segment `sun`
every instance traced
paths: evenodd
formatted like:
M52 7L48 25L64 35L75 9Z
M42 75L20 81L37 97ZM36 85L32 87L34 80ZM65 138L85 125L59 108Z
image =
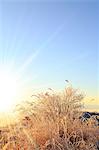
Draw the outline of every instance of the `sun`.
M0 71L0 112L8 112L13 108L15 101L16 97L18 94L18 86L16 78L13 74L13 73L3 69L1 70Z

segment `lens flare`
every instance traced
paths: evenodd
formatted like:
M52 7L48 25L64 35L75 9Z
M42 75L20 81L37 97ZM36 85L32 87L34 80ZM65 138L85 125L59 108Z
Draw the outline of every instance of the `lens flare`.
M13 74L9 72L4 70L0 70L0 112L10 111L8 110L12 109L13 105L15 101L14 101L18 93L18 86L16 78L12 75Z

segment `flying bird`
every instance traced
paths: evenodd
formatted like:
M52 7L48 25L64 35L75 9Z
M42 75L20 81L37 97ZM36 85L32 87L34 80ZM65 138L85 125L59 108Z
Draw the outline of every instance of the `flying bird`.
M70 82L68 80L64 80L68 83Z

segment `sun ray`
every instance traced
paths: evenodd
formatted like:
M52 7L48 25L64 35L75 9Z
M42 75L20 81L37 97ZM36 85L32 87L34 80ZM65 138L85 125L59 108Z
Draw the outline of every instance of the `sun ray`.
M19 72L21 72L25 70L33 61L34 60L35 60L45 47L50 43L51 43L51 42L61 31L65 25L64 23L60 25L59 25L56 29L47 39L47 40L42 43L39 48L28 57L26 61L25 59L25 61L21 67L20 66Z

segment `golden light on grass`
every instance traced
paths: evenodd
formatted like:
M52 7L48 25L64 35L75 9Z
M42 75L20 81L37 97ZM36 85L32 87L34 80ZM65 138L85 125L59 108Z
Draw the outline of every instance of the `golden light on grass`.
M99 126L98 128L97 123L94 119L96 118L91 118L91 120L84 122L82 122L79 118L79 117L82 113L82 107L83 103L82 102L84 97L82 93L79 93L79 91L71 87L67 87L63 92L59 93L55 92L52 90L42 93L36 94L31 97L34 98L30 101L27 101L19 105L18 109L17 110L19 114L18 117L19 121L14 124L10 124L4 127L0 127L0 137L1 135L0 144L0 149L5 150L19 150L23 149L25 150L29 149L34 150L65 150L63 149L70 150L75 150L73 149L80 150L96 150L96 144L98 140L99 142Z

